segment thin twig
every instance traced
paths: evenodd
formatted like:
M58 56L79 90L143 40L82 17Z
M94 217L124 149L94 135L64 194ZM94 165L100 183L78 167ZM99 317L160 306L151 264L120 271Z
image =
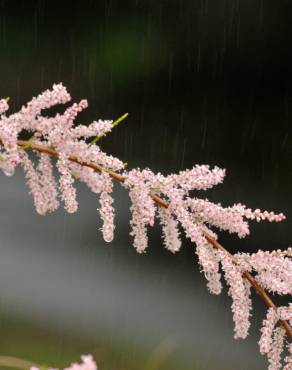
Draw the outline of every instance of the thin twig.
M25 370L29 369L33 367L41 368L40 365L33 363L33 362L18 358L9 356L0 356L0 367L10 367L16 369Z
M263 288L253 276L253 275L246 271L242 275L254 288L266 305L270 308L277 310L277 306L273 302L272 300ZM58 154L55 150L30 142L22 140L18 140L17 144L21 147L26 149L28 146L31 150L40 152L45 153L51 156L58 158ZM231 259L234 264L237 265L237 263L233 255L229 252L218 242L206 232L204 232L204 235L207 240L214 248L222 251L228 255ZM97 164L91 163L82 162L78 160L75 156L70 156L68 159L71 161L83 166L91 168L98 172L102 172L103 168ZM152 199L154 200L156 204L164 208L168 208L169 203L158 196L153 194L151 194ZM126 177L112 171L108 171L109 175L117 182L122 183L125 181ZM288 322L288 321L280 319L279 321L283 327L286 331L291 340L292 338L292 329Z

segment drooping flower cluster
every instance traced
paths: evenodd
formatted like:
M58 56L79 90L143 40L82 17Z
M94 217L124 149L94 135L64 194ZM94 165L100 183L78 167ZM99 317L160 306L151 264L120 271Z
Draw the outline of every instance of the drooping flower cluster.
M216 251L214 249L209 243L204 243L206 244L201 244L197 245L196 252L200 266L207 280L207 286L209 290L212 294L220 294L222 290L221 278L221 274L219 272L219 267L220 257L224 258L224 255L220 256L220 254Z
M258 282L266 289L274 293L287 295L292 293L292 273L291 250L270 253L260 251L253 254L236 254L232 260L228 254L221 250L216 250L207 239L206 235L217 238L214 228L236 234L241 238L249 234L248 220L277 222L285 219L284 214L257 210L253 211L241 204L226 207L192 195L194 191L209 189L223 182L226 171L217 167L211 168L206 165L197 165L190 169L166 176L159 173L154 173L149 169L125 171L122 161L103 152L96 143L99 138L110 132L117 122L106 120L95 121L88 125L73 125L77 115L88 106L87 100L83 100L68 107L63 114L58 113L52 117L42 116L42 111L55 105L69 102L71 98L63 84L58 84L33 99L17 113L7 116L8 103L7 99L0 100L0 167L6 175L12 175L18 164L22 166L37 212L43 215L56 210L61 200L69 213L77 212L78 206L75 179L85 183L92 192L99 196L99 211L102 222L101 230L105 241L109 242L113 240L115 227L112 191L113 191L113 178L122 183L129 193L131 204L131 226L134 246L139 253L145 252L148 244L147 228L154 225L157 217L162 227L163 245L174 254L181 249L180 226L187 236L196 246L195 251L202 271L206 278L209 291L217 295L222 291L220 265L229 289L228 292L232 299L232 309L235 326L235 338L245 338L248 334L251 305L250 292L250 285L243 277L244 270L255 274ZM274 328L280 316L279 312L269 311L269 316L263 328L263 335L260 344L262 353L267 353L272 369L277 369L280 348L284 340L283 330L277 330L272 340ZM27 152L27 148L39 152L36 166ZM56 167L59 177L57 181L54 176L51 155L56 156ZM31 138L25 142L19 141L22 131L31 133ZM271 345L273 339L275 346Z
M98 370L97 366L92 356L93 355L82 355L81 358L82 361L79 363L73 363L68 367L64 368L64 370ZM35 367L31 367L30 370L40 370L39 368L34 366ZM48 368L48 370L57 370L59 369L52 368Z
M130 209L132 213L132 219L131 221L132 231L131 235L134 235L134 246L139 254L145 251L147 247L147 225L153 226L155 218L156 207L154 202L150 195L150 188L155 178L154 174L149 170L140 171L135 169L128 173L127 177L124 184L129 190L129 194L132 202L132 205Z
M263 326L261 330L262 335L260 339L259 344L261 354L266 355L268 359L269 365L269 370L277 370L281 369L281 356L285 348L286 332L284 328L280 326L276 326L279 319L286 320L292 324L292 304L289 304L289 306L280 307L276 310L272 308L268 309L266 318L263 322ZM292 362L292 344L286 343L287 351L287 355L285 358L285 364L283 368L285 370L291 370Z
M235 333L234 338L245 338L247 337L250 324L250 319L249 321L251 307L252 305L250 297L250 285L243 280L241 272L232 262L228 256L223 252L219 251L220 258L225 275L225 278L229 288L228 294L232 297L232 307L233 317L235 324Z
M169 209L163 208L160 207L158 211L159 211L160 222L162 226L162 230L163 234L164 244L166 248L167 249L173 253L175 253L180 250L181 246L180 233L178 227L179 227L178 222L172 215Z

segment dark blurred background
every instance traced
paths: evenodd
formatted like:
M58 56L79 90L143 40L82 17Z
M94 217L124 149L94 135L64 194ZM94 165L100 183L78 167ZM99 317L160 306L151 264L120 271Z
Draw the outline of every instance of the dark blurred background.
M127 162L130 168L137 166L150 168L164 173L175 172L198 163L216 165L228 169L225 183L201 196L226 205L241 202L251 207L285 212L287 220L280 224L252 224L250 236L244 240L222 233L219 240L231 251L286 248L290 245L292 208L291 74L292 7L290 1L238 0L88 1L1 1L0 5L0 97L10 96L11 111L17 110L33 96L61 81L67 86L74 100L89 98L89 109L81 114L78 122L88 123L97 118L114 119L129 111L129 118L100 143L103 149ZM19 356L36 362L62 366L71 360L77 360L79 353L93 353L102 370L211 369L265 369L266 365L257 348L260 323L265 314L265 307L256 299L251 336L245 341L233 341L229 299L225 292L221 297L209 296L197 266L193 246L185 239L183 251L175 257L163 250L158 228L150 232L149 252L142 256L134 254L129 233L128 195L121 189L116 188L117 226L116 240L109 246L101 239L97 214L98 200L84 188L80 187L80 211L72 217L60 210L54 215L43 218L36 215L24 184L23 174L19 171L15 178L1 178L0 255L0 354Z

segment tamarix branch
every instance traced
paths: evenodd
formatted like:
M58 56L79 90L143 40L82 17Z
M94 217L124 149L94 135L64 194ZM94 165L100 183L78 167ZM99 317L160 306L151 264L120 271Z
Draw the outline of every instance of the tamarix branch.
M131 201L131 222L133 243L138 253L145 253L148 243L147 228L154 225L155 219L159 219L162 229L163 245L174 254L181 249L181 229L194 244L200 267L206 278L209 291L214 294L220 294L222 289L222 274L229 289L228 293L232 300L232 308L235 338L246 338L249 332L252 303L250 295L252 286L268 307L267 316L263 323L259 344L261 353L267 355L270 370L281 369L281 356L285 353L283 369L292 370L292 302L288 306L276 307L267 292L290 296L292 292L292 248L270 252L260 250L255 253L239 253L232 255L217 241L217 235L213 229L226 230L242 238L249 234L248 220L278 222L285 219L285 215L267 211L253 210L241 204L236 204L226 208L207 200L191 196L190 192L197 190L206 190L222 182L226 171L217 167L211 168L206 165L197 165L190 169L166 176L159 173L154 173L149 169L139 169L125 170L125 165L121 160L103 152L97 144L98 140L109 132L128 115L126 114L115 121L103 120L95 121L88 125L74 125L74 121L78 113L87 107L87 101L84 100L67 108L63 114L57 114L52 117L43 116L41 111L55 105L67 103L71 98L63 84L58 84L33 99L17 113L7 116L8 99L0 99L0 138L1 144L0 167L6 175L12 175L18 165L22 166L37 212L42 215L57 210L61 200L66 210L70 213L76 212L78 207L74 182L78 180L85 183L89 189L98 195L100 216L102 221L101 231L106 242L113 241L115 225L112 193L114 181L120 183L129 193ZM51 157L55 157L58 174L58 181L54 177ZM31 132L32 138L25 141L19 138L22 131ZM27 149L37 153L37 166L29 157Z

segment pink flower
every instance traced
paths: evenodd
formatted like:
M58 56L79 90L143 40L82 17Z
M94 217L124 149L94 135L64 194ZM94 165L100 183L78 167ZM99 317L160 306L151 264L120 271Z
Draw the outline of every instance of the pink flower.
M56 210L59 206L59 202L57 199L58 194L57 189L57 185L53 173L53 167L51 162L51 158L47 154L41 153L37 169L40 172L39 181L41 188L46 213L47 212L52 212Z
M99 174L92 169L87 167L83 167L77 164L71 163L70 167L74 176L75 177L80 181L86 184L90 190L94 193L98 194L102 192L104 187L104 177Z
M101 176L103 183L103 189L100 196L100 203L101 207L99 211L100 211L100 215L103 223L101 230L103 235L104 240L107 242L111 242L114 237L114 231L115 227L114 222L114 208L112 207L113 199L110 194L112 191L112 181L108 174L102 172Z
M228 293L231 297L233 301L232 304L233 319L235 324L235 333L234 338L246 338L250 325L250 313L251 307L250 290L250 286L245 284L243 280L241 272L234 263L233 263L228 255L222 251L218 251L218 252L224 273L226 282L229 287Z
M238 204L233 207L240 213L240 214L248 219L259 221L263 220L267 220L271 222L279 222L285 220L286 216L282 213L278 214L273 213L275 212L262 211L259 209L257 209L253 211L251 209L247 208L244 205Z
M288 306L284 306L278 307L277 312L280 319L290 321L292 322L292 302L291 304L290 302Z
M292 343L288 343L287 345L287 349L289 353L287 357L285 359L285 365L283 369L284 370L291 370L292 368Z
M223 208L219 203L219 205L212 203L207 200L193 198L193 199L188 198L186 201L186 205L190 208L195 218L198 218L207 223L215 226L223 230L227 230L231 233L237 233L239 237L244 237L249 234L249 230L247 222L243 220L243 218L233 207Z
M216 185L222 182L225 176L225 170L215 167L212 171L208 165L197 165L190 170L180 171L179 174L170 175L166 178L177 185L186 192L188 192L191 190L205 190L211 188Z
M131 221L132 231L131 233L134 237L134 246L138 253L142 253L146 251L148 241L146 227L148 225L153 226L156 209L154 202L150 196L152 179L152 174L149 170L145 170L142 172L138 170L131 170L128 174L124 184L128 189L132 204L130 209L132 213L132 217Z
M259 343L260 350L261 354L266 354L270 352L272 344L272 337L274 330L274 328L278 320L277 312L273 308L269 308L267 312L267 314L266 319L263 321L263 325L261 329L261 333L262 333Z
M59 179L62 201L63 199L65 209L70 213L73 213L77 211L78 205L76 198L76 189L73 187L74 179L70 171L68 160L61 152L57 161L57 168L60 174L60 181Z
M278 327L274 332L273 343L272 341L271 350L268 352L267 357L269 362L269 366L268 369L271 370L280 370L281 368L281 355L283 351L284 341L285 336L286 332L282 327Z
M274 293L277 293L283 295L292 294L292 262L289 258L282 255L278 255L267 251L263 251L259 250L257 253L249 254L245 253L241 253L236 255L235 256L239 264L245 264L244 269L250 271L251 269L255 271L257 275L257 279L260 284L266 289Z
M20 152L21 160L21 164L23 167L28 186L33 197L36 210L39 214L44 215L46 212L46 207L43 196L41 187L39 183L39 176L37 172L34 168L33 164L29 158L29 157L25 151Z
M210 292L217 295L221 293L222 289L221 279L221 275L219 272L219 262L220 260L217 252L207 241L203 244L197 244L196 251L197 256L198 254L199 263L202 267L202 271L207 279L207 286Z
M89 125L87 126L83 125L79 125L76 127L72 129L72 135L74 138L78 138L82 137L87 138L92 137L96 137L96 136L100 137L111 131L113 121L111 120L99 120L93 122Z
M171 213L168 209L160 208L159 211L160 220L162 227L164 244L166 248L167 249L173 253L175 253L180 250L181 246L180 234L178 228L178 223L171 214Z

